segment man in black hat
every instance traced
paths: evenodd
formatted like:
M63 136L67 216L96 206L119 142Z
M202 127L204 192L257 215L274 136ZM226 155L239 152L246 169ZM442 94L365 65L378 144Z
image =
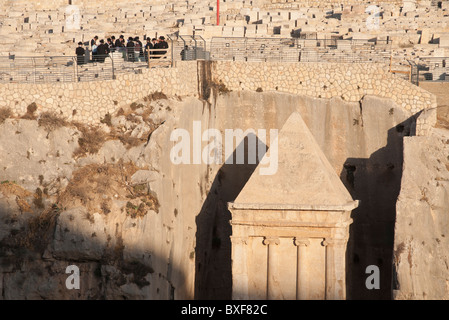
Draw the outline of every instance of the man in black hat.
M90 42L91 48L95 43L96 45L96 43L98 40L98 36L94 36L93 40L92 38Z
M96 36L91 40L90 45L91 45L92 57L92 61L96 62L97 61L97 57L98 51L97 53L98 46L97 42L98 40L98 36Z
M162 48L161 45L160 40L155 38L152 39L153 45L153 49L157 49L152 51L152 57L153 59L157 59L161 58L158 56L161 55L161 52L158 50Z
M107 44L111 52L115 51L115 38L116 37L112 36L111 37L107 39Z
M139 40L139 36L136 36L134 39L135 47L135 51L139 57L143 57L144 56L143 51L143 45L141 41Z
M129 37L126 45L127 55L127 60L133 62L135 61L134 56L134 50L135 44L132 37Z
M106 57L109 53L110 51L107 44L106 45L103 39L101 39L100 42L100 44L97 49L97 53L98 61L100 62L104 62Z
M85 49L83 48L83 44L82 42L78 42L78 47L76 48L77 62L78 65L81 65L85 63Z
M160 36L159 39L160 49L166 49L168 48L168 44L165 40L165 37L164 36ZM164 55L168 52L166 51L161 51L160 54L162 55Z
M123 35L120 35L118 39L115 42L115 47L123 47L124 37Z
M148 62L149 56L149 50L153 49L154 46L152 42L151 43L151 38L148 37L146 38L147 42L145 46L145 58L146 62ZM151 55L151 50L150 53Z

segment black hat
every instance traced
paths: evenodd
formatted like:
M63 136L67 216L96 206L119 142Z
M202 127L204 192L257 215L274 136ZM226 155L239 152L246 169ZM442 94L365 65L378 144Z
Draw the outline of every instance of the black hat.
M78 45L82 45L83 43L82 42L78 42Z
M161 40L165 40L165 37L164 36L160 36L159 39Z
M104 43L104 40L102 39L101 38L100 43Z

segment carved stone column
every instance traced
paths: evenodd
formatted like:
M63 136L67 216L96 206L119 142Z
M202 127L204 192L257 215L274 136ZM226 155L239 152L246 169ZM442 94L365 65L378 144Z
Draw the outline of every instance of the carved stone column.
M265 237L262 244L267 245L267 279L266 300L270 300L274 299L275 296L273 291L274 277L273 271L276 260L274 253L273 246L278 245L280 244L280 240L279 238L271 237Z
M232 266L233 280L232 287L233 285L232 298L234 300L249 300L248 283L247 256L248 251L247 246L247 237L239 237L231 236L232 248Z
M307 279L306 268L306 249L310 242L309 240L305 239L294 239L294 244L297 248L297 264L296 295L296 300L307 300L307 290L306 283Z
M347 239L325 239L322 244L326 247L326 265L325 284L326 282L325 299L328 300L342 300L346 299L346 283L345 278L346 274L345 269L345 255L346 249Z

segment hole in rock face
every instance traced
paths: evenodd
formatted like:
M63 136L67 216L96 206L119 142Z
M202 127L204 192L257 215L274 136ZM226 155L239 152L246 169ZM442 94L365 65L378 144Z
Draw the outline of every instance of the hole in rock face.
M346 171L346 179L349 184L353 189L354 187L354 173L356 170L356 166L353 165L348 163L346 163L344 164L344 168Z

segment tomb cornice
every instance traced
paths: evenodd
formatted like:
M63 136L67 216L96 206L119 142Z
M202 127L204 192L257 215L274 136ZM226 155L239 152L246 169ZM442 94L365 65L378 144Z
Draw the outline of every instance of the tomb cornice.
M296 204L274 204L252 203L239 203L231 202L227 205L229 209L254 210L271 210L294 211L350 211L354 209L359 206L359 200L355 200L345 204L339 205L318 205Z

